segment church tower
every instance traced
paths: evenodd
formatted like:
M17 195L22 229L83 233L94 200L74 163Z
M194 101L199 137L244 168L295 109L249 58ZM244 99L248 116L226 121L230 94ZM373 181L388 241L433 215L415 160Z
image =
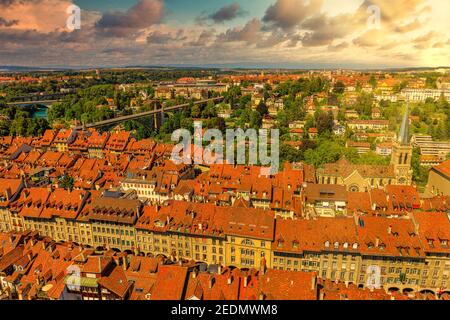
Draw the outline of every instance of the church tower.
M397 182L397 184L404 185L412 185L412 171L411 167L412 153L412 147L410 143L409 136L409 105L408 105L405 112L401 126L401 129L397 140L394 142L391 160L391 165L393 165Z

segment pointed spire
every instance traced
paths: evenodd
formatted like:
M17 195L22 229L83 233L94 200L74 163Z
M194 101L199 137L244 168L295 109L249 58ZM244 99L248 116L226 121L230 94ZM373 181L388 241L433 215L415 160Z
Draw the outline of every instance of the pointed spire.
M402 145L408 145L409 143L409 104L407 104L406 111L404 115L403 120L401 126L400 133L398 138L398 142Z

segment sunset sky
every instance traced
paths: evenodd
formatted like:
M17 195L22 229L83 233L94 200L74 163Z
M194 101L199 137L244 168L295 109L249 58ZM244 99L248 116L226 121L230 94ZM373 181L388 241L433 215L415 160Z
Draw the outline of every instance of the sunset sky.
M47 66L94 66L165 65L210 65L264 67L327 68L331 67L360 68L436 66L450 66L450 0L230 0L75 0L0 0L0 65ZM69 15L66 11L73 2L81 8L81 29L72 31L65 26ZM374 24L374 12L378 7L381 13L380 24Z

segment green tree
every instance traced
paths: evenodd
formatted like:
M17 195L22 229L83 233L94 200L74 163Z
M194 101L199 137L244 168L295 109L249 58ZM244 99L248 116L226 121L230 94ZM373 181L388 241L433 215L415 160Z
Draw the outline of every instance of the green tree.
M268 108L266 104L262 101L261 101L257 107L256 110L257 111L263 116L268 114Z
M194 118L199 118L201 114L201 109L199 105L194 105L191 110L191 116Z
M370 80L369 78L369 83L372 87L374 90L377 86L377 81L374 75L371 75Z
M317 129L320 134L325 133L331 133L333 129L334 123L334 118L331 112L331 111L327 112L319 112L315 120Z
M335 83L333 88L333 92L337 94L343 94L345 91L346 86L345 85L342 81L339 81Z
M68 190L72 191L74 186L74 179L70 176L65 174L59 179L59 183L61 187L67 190Z

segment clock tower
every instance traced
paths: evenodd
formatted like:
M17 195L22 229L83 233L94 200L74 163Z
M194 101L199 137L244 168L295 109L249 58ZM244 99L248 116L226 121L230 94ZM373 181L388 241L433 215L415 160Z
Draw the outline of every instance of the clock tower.
M412 171L411 167L412 153L412 147L410 143L409 134L409 105L408 105L405 112L401 126L400 132L398 137L396 141L394 142L391 160L391 164L394 168L396 179L397 184L402 185L412 185Z

